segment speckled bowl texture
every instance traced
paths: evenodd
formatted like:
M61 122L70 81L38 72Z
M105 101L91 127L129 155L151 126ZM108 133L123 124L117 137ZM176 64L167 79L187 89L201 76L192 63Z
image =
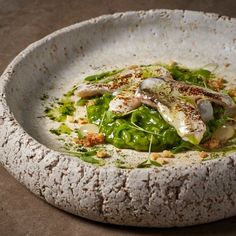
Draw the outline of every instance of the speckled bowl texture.
M1 130L0 141L0 162L13 176L35 194L49 203L59 208L76 215L97 221L125 225L155 227L163 227L186 226L210 222L236 215L236 154L231 154L225 157L200 164L156 168L124 170L113 167L98 167L81 161L77 158L68 156L59 152L56 141L50 136L47 128L38 117L42 112L39 97L45 92L55 95L60 95L85 76L97 72L133 64L146 64L158 61L167 62L172 59L188 66L198 67L211 63L217 63L221 69L217 73L234 82L236 67L236 20L214 14L177 10L151 10L147 11L119 13L112 15L103 16L73 25L58 31L29 46L15 58L2 75L0 81L0 126Z

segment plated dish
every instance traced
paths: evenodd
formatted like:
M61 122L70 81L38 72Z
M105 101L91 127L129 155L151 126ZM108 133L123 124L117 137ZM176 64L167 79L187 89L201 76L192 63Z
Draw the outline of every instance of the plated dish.
M113 224L153 227L179 227L207 223L236 215L236 162L234 130L234 120L236 36L236 20L208 13L174 10L152 10L148 11L118 13L113 15L103 16L73 25L58 31L29 46L17 56L4 72L0 80L0 162L16 179L36 195L50 204L73 214L92 220ZM169 64L170 60L178 63Z

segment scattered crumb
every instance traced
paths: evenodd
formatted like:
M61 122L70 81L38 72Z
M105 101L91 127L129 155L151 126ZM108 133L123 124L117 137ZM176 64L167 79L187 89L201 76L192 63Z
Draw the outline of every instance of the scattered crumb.
M218 91L224 88L225 87L225 83L226 81L222 78L217 78L219 79L209 80L208 84L209 86L217 91Z
M95 145L104 143L105 141L105 136L101 133L89 133L83 138L78 138L74 139L74 140L76 144L80 144L86 147L91 147Z
M162 151L164 152L156 153L151 153L150 155L150 159L154 160L155 162L158 158L158 163L159 161L159 159L162 158L174 158L174 154L171 152L167 150Z
M234 89L230 89L228 92L228 94L232 97L236 97L236 88L232 88Z
M164 158L158 158L158 160L156 160L159 164L164 165L169 163L169 161Z
M225 63L224 65L226 68L230 66L232 64L228 63Z
M209 148L210 149L214 149L219 147L220 145L220 140L215 138L213 138L207 141L207 142L203 144L203 146Z
M87 118L79 118L79 124L87 124L88 122Z
M97 155L96 153L97 157L101 158L105 158L110 157L109 153L108 152L104 150L99 150L101 151L97 151Z
M174 158L174 156L172 152L167 150L165 150L162 152L162 156L165 158Z
M150 155L150 159L154 160L155 161L159 158L161 157L160 153L151 153Z
M203 151L199 152L199 154L200 158L204 158L208 157L209 154L207 152Z

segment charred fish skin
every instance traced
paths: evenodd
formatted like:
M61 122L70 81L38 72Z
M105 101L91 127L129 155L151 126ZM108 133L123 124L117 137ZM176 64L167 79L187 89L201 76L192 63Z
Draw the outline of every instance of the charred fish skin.
M173 80L166 80L160 77L161 78L149 78L144 81L140 84L139 91L143 91L147 90L157 97L160 102L165 103L169 103L174 102L177 98L188 103L192 103L195 107L198 103L203 100L207 100L223 106L226 108L234 108L235 104L233 100L230 96L205 88L193 85L185 84L185 83Z
M107 87L103 86L104 87L95 86L92 84L83 84L79 85L76 91L76 95L82 98L87 98L92 97L94 96L103 94L107 92L108 93L110 93L110 91Z
M136 97L122 96L117 96L112 100L111 101L109 105L109 111L111 111L117 114L122 114L122 115L126 114L135 109L141 106L142 105L140 99Z
M228 108L236 106L232 98L229 96L228 95L217 92L214 91L207 88L204 88L193 85L190 85L183 83L175 81L176 82L172 83L175 88L176 86L176 88L181 95L186 96L195 100L195 102L196 102L202 99L205 99Z
M141 105L140 99L134 96L138 88L140 83L147 78L150 74L156 76L161 76L168 80L173 80L173 79L169 71L163 67L158 65L153 66L149 66L148 68L150 72L147 73L147 67L137 67L130 69L123 70L122 72L114 76L109 77L102 80L96 83L83 83L78 86L76 93L79 97L90 97L98 95L101 95L105 93L109 93L113 95L114 99L110 102L109 107L109 111L119 114L125 114L135 109Z
M234 101L227 95L212 91L208 89L175 81L169 80L168 81L163 78L148 78L141 83L136 93L137 97L141 98L141 102L149 105L157 109L165 120L174 127L182 139L190 142L194 144L199 144L203 138L206 128L205 122L213 118L213 110L211 102L224 106L226 108L236 107ZM201 114L200 111L207 112L209 114Z
M164 120L175 128L180 137L184 140L196 145L200 143L206 131L206 124L202 121L200 113L198 112L192 104L184 102L177 98L173 96L173 89L169 86L164 86L165 84L163 79L158 80L157 78L151 78L142 82L138 90L135 95L140 98L142 103L146 104L158 110L158 111L162 116ZM157 82L160 88L159 94L152 91Z
M109 109L111 111L118 114L124 114L128 113L142 105L141 104L141 102L139 98L135 96L135 94L141 82L146 79L145 71L139 69L135 72L136 74L135 79L129 83L129 85L124 88L120 93L118 93L116 97L110 102ZM173 80L172 76L171 76L170 72L163 67L159 66L155 66L152 73L155 75L157 75L161 76L167 80Z

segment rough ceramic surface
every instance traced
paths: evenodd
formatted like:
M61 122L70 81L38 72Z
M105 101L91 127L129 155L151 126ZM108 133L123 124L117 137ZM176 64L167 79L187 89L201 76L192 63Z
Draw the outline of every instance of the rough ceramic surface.
M93 220L117 224L154 227L161 227L184 226L209 222L236 215L236 155L232 154L222 159L210 161L200 164L158 168L126 170L114 168L103 168L84 163L76 158L67 156L56 151L58 147L47 131L47 124L37 117L42 111L39 97L46 91L53 95L60 94L84 76L99 71L132 64L143 64L161 61L175 60L188 66L201 66L211 63L218 63L221 69L217 72L235 83L233 78L236 67L234 62L236 51L236 20L198 12L181 11L154 10L156 11L121 13L109 16L104 16L74 25L58 31L31 45L15 58L5 71L0 81L0 124L1 130L0 143L1 147L0 151L1 163L16 178L34 193L51 204L64 210ZM227 63L232 64L224 68Z

